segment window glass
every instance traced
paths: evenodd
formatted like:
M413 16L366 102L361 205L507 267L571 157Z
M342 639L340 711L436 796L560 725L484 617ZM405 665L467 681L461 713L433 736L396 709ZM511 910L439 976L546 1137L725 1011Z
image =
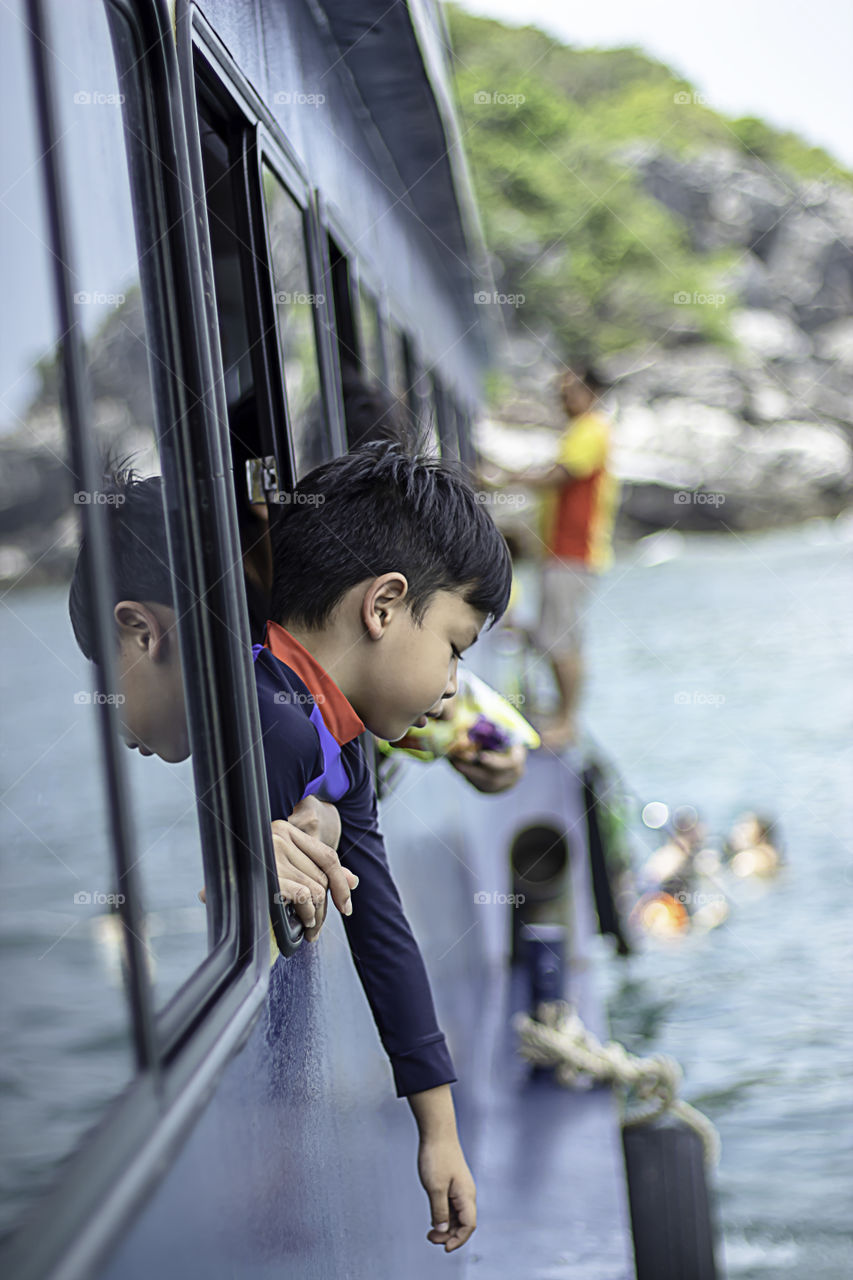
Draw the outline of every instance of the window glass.
M325 303L324 295L313 292L305 235L305 214L268 165L263 164L263 190L266 210L281 360L292 436L297 479L333 453L322 399L316 340L315 311Z
M6 130L0 179L0 236L5 250L0 357L0 847L0 946L4 958L0 976L0 1236L10 1233L42 1195L66 1156L132 1077L134 1059L124 987L121 927L114 908L120 888L112 871L90 669L70 633L67 602L80 518L57 395L57 332L40 159L43 149L36 134L24 5L9 0L0 7L0 83L7 101L15 105L15 127Z
M188 582L189 547L172 543L173 564L166 543L166 508L179 502L161 468L151 383L152 356L141 294L135 222L148 216L143 191L132 201L124 134L145 140L135 78L117 78L114 47L123 65L133 68L138 56L124 20L114 15L109 25L102 5L54 0L49 7L51 46L62 54L51 58L75 279L75 313L85 337L93 432L100 455L149 482L143 491L78 495L77 501L98 502L108 514L116 594L130 605L118 620L116 651L123 674L120 706L125 764L131 784L137 865L144 896L146 953L157 1007L163 1007L209 952L206 912L197 895L204 883L199 826L183 691L183 668L193 660L181 638L182 626L174 606L174 576Z
M241 241L237 231L233 188L242 175L242 158L231 154L225 136L226 126L200 105L199 124L208 216L208 226L216 280L217 310L226 398L230 413L237 405L255 397L255 387L251 348L246 319L246 302L241 260Z

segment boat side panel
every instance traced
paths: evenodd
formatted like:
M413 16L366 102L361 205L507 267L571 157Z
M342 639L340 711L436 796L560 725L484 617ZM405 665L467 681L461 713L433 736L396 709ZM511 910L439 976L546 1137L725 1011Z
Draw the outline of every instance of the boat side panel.
M207 1280L351 1277L366 1280L383 1274L425 1277L455 1274L464 1263L427 1244L428 1204L416 1176L416 1130L406 1102L394 1096L393 1081L352 962L339 918L329 919L317 944L303 944L294 956L274 966L265 1010L245 1048L236 1056L187 1144L102 1274L102 1280L147 1280L155 1273L169 1280L198 1274ZM434 984L438 1009L463 1085L455 1086L465 1135L473 1146L475 1115L471 1102L471 1056L477 1037L472 1011L483 1008L484 969L476 934L465 921L468 873L456 849L460 824L454 803L436 807L444 765L410 779L412 811L425 812L424 801L433 804L430 831L409 816L407 839L392 839L392 862L404 902L420 938Z

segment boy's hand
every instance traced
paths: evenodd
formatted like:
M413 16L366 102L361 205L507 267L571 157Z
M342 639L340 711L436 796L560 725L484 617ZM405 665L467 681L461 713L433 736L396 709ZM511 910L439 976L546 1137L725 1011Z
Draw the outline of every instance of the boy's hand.
M474 761L467 761L448 757L451 765L478 790L487 794L499 793L515 785L523 775L525 769L527 752L526 747L520 744L515 744L509 750L502 752L482 751Z
M303 832L316 838L333 850L337 850L341 832L341 821L336 805L321 801L315 796L305 796L296 806L288 820L293 825L297 827Z
M271 825L278 877L279 892L285 900L293 902L308 941L314 941L318 936L325 917L327 888L331 889L333 901L342 913L348 915L352 912L351 892L358 884L358 877L341 865L334 847L340 838L340 820L336 807L308 796L298 803L288 821L276 820ZM205 902L205 889L199 892L200 901Z
M409 1102L417 1122L420 1135L418 1158L419 1177L429 1199L432 1225L426 1238L432 1243L444 1246L446 1253L458 1249L469 1239L476 1227L476 1188L458 1139L450 1085L442 1086L409 1096Z
M352 912L351 891L358 885L358 877L342 866L334 849L326 840L337 843L340 837L340 819L335 807L308 796L298 804L288 820L276 820L272 824L274 850L279 877L279 891L294 902L297 914L302 921L307 941L314 941L318 936L325 917L327 888L331 889L333 901L342 914L348 915Z
M418 1162L419 1176L430 1201L432 1227L426 1238L433 1244L444 1245L445 1251L450 1252L462 1246L469 1239L476 1227L476 1187L457 1138L449 1139L436 1139L422 1138L419 1145Z

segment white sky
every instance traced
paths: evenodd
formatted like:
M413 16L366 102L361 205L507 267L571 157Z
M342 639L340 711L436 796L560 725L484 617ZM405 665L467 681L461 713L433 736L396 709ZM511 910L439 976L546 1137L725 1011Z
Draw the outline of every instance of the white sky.
M708 105L729 115L756 114L776 126L793 129L811 143L820 145L849 167L853 167L853 2L846 0L711 0L698 4L683 0L597 0L584 4L566 0L458 0L465 9L517 25L533 24L559 37L565 43L581 46L638 45L688 79L708 100Z

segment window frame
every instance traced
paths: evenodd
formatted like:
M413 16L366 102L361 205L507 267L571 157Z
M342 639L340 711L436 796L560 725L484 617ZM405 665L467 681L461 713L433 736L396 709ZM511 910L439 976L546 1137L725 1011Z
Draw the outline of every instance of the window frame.
M197 108L199 86L214 97L220 109L245 131L243 156L247 209L256 231L247 249L256 263L264 262L268 270L262 281L259 270L243 281L249 313L254 303L261 317L262 344L271 352L270 335L278 342L269 254L266 245L266 225L259 180L260 167L247 159L257 153L254 135L267 110L223 44L191 0L178 0L177 19L179 69L187 146L195 201L203 213L196 215L199 251L208 286L205 291L204 310L217 416L221 438L223 475L231 470L229 427L218 328L213 263L207 220L207 205ZM291 907L273 901L279 885L269 820L264 821L261 841L267 890L266 908L281 955L291 956L302 943L303 929ZM253 759L257 801L256 817L270 812L254 678L249 666L248 717L250 739L239 759ZM272 422L281 421L285 437L274 431L279 457L288 463L284 484L292 483L294 472L292 436L284 398L278 401L277 386L284 383L280 375L269 379ZM246 664L250 646L246 608L240 586L239 610L247 644L232 658L239 668ZM241 563L232 481L228 482L228 507L234 523L236 563ZM279 417L275 417L275 403L280 403ZM279 488L283 487L282 475L278 474Z

